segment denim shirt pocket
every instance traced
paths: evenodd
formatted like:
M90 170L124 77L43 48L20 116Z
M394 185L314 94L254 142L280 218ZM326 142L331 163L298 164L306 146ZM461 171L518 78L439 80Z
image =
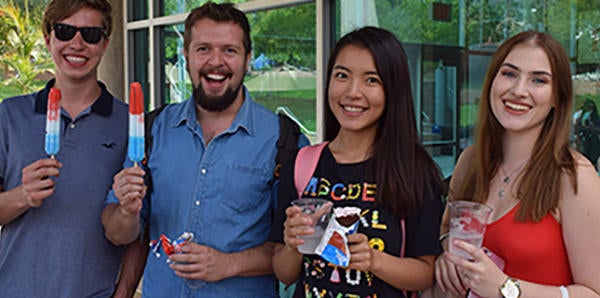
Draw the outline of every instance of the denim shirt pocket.
M231 209L240 213L246 212L255 208L262 203L266 203L270 204L271 202L266 202L271 194L273 182L272 179L273 175L271 171L265 167L260 167L253 165L234 163L229 163L227 166L227 176L223 181L224 185L221 189L226 190L226 195L223 197L222 204Z

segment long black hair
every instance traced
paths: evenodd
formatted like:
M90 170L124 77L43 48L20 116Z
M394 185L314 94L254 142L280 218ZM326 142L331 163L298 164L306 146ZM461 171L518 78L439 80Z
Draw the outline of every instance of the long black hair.
M373 175L377 185L377 191L376 200L388 206L399 217L405 217L422 204L424 198L436 197L442 193L442 184L439 169L421 144L418 136L411 89L407 57L402 45L392 33L386 30L368 26L351 32L342 37L336 44L330 56L327 69L327 82L324 96L328 97L330 81L334 65L341 50L350 45L356 46L369 50L373 57L384 90L386 106L382 115L378 122L375 140L372 146L373 160L368 169L368 174ZM325 104L325 118L326 140L333 140L339 132L340 125L328 104Z

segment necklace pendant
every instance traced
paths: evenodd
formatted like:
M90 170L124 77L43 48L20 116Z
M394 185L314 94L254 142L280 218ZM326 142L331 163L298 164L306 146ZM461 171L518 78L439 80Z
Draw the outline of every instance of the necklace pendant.
M504 198L505 192L506 191L502 188L501 187L498 191L498 195L501 199Z
M503 180L503 183L507 184L510 180L510 176L506 176Z

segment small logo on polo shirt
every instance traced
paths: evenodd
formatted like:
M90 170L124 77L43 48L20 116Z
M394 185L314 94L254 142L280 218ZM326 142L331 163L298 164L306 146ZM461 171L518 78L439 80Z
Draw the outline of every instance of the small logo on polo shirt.
M109 143L102 143L102 146L109 149L113 149L116 145L115 143L111 142Z

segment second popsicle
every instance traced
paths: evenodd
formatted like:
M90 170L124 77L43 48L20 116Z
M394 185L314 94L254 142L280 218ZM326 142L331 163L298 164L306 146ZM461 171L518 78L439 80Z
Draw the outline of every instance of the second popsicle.
M129 129L128 152L129 159L134 162L134 167L143 160L144 156L144 113L143 102L144 102L141 84L137 82L130 83L129 113Z

